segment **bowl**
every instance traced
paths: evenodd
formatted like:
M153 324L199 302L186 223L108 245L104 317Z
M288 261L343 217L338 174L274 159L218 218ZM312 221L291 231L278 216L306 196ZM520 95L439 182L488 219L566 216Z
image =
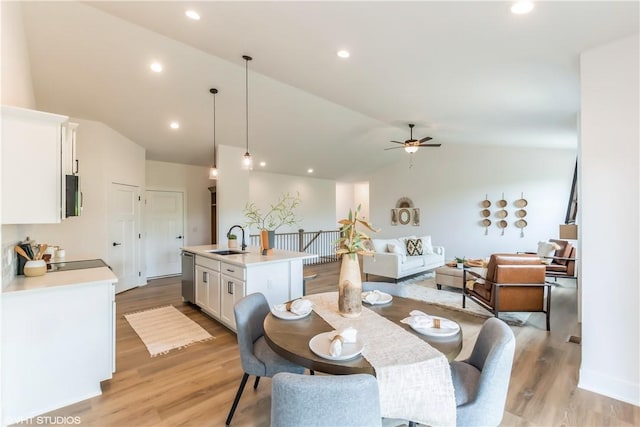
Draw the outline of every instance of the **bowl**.
M24 266L24 275L28 277L36 277L41 276L45 274L47 270L46 263L44 260L32 260L26 262Z

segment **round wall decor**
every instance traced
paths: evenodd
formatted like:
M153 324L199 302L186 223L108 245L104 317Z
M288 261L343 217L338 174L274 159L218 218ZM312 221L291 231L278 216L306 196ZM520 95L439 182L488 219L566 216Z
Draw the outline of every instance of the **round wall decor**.
M406 225L410 223L411 219L411 214L409 210L410 209L402 208L404 209L399 209L398 214L398 222L401 224Z

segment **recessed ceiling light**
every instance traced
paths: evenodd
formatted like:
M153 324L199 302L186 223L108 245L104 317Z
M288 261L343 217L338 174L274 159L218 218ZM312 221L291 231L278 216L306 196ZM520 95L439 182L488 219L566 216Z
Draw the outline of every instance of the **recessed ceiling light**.
M337 53L337 55L341 58L349 58L350 56L350 55L349 51L345 50L339 50Z
M526 14L532 11L534 7L534 6L533 2L524 0L522 0L514 3L511 8L511 12L515 14Z
M258 164L262 167L265 167L266 166L266 162L265 161L262 161Z
M162 64L161 64L158 62L154 62L150 65L150 69L155 72L159 73L162 72L163 68Z
M311 168L310 168L306 171L310 174L314 172L315 171Z
M178 122L171 122L170 124L170 128L173 129L178 129L180 126Z
M200 16L196 11L192 10L187 10L185 13L185 15L189 18L193 20L200 20Z

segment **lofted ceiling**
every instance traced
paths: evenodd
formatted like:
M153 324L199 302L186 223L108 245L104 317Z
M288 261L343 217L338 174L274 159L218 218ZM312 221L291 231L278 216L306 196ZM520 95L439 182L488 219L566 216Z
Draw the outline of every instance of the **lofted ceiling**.
M576 121L579 108L579 53L639 31L638 1L539 2L529 15L510 14L511 2L491 1L359 2L256 2L234 1L190 2L151 1L113 2L28 2L22 3L37 109L103 122L146 149L148 159L207 166L213 160L213 102L210 87L220 89L216 99L216 143L244 147L246 143L245 120L245 64L241 55L250 55L255 59L249 63L249 148L256 162L266 161L266 171L303 176L313 167L315 177L342 180L358 180L379 167L408 155L402 149L387 151L391 139L403 141L409 138L408 123L415 123L414 137L430 136L445 149L451 144L474 144L568 148L577 147ZM148 65L155 60L164 65L162 73L152 73ZM184 15L187 8L197 11L202 18L195 22ZM340 49L349 49L351 57L343 60L335 54ZM431 149L421 149L413 156L428 156ZM170 121L179 121L179 130L169 129Z

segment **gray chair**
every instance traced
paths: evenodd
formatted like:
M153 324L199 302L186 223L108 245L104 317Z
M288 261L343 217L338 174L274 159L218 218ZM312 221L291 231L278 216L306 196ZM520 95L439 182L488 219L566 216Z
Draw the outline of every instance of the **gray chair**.
M281 357L272 350L265 341L263 325L264 319L270 311L268 303L264 295L260 293L254 293L246 296L235 304L234 309L237 331L237 336L242 365L244 372L242 379L226 421L226 425L229 426L247 381L250 375L256 375L254 389L256 389L261 376L271 377L280 372L304 373L304 367L292 363Z
M498 426L502 419L505 406L515 349L515 338L511 329L502 321L496 318L490 318L485 322L480 331L479 335L469 358L463 361L455 361L451 363L451 369L457 408L457 426Z
M271 411L271 427L329 426L339 427L354 426L381 426L381 418L377 380L372 375L364 374L359 374L336 376L309 376L286 373L279 373L273 377L272 386Z
M366 281L362 283L362 291L365 292L376 290L387 293L394 296L405 297L409 297L408 291L408 287L403 285L394 283L386 282L370 282Z

